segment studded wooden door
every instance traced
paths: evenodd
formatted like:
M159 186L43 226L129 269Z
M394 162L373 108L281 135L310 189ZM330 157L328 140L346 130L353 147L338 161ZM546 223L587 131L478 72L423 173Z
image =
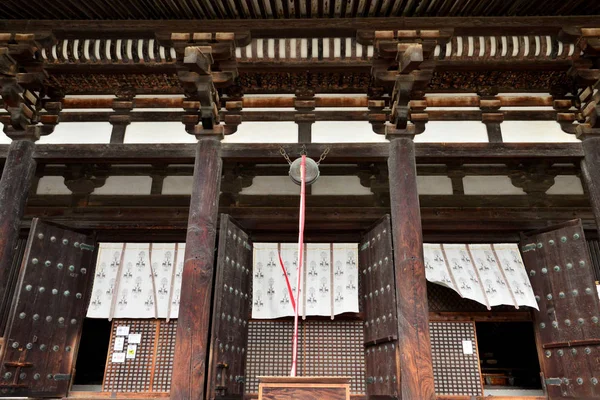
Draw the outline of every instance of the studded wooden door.
M600 398L600 333L598 296L592 274L591 261L580 220L574 220L551 228L522 235L521 246L523 258L540 311L534 311L535 328L543 376L543 380L549 399L585 399Z
M398 338L398 330L395 283L390 215L386 215L362 237L359 247L359 267L361 283L361 308L365 318L364 327L364 335L366 367L366 391L369 396L385 396L398 397L399 357L397 342Z
M217 398L222 397L242 399L244 394L246 353L248 330L248 323L251 311L252 293L252 243L248 235L241 229L239 225L226 214L222 214L220 225L215 288L214 292L211 343L209 367L209 387L210 398Z
M0 392L1 396L48 397L61 397L66 396L73 373L73 367L88 299L88 286L93 276L92 263L95 253L95 244L92 237L55 226L34 219L26 247L13 302L4 338L5 342L0 367Z

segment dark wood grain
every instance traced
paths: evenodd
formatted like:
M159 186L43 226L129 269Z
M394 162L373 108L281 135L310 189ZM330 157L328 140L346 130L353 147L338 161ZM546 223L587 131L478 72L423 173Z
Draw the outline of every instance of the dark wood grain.
M73 368L81 333L82 323L87 308L88 288L94 274L90 261L95 258L94 241L92 237L44 223L36 219L31 230L4 339L5 346L0 373L5 378L0 384L3 395L37 397L61 397L67 394L73 374Z
M397 307L401 377L400 382L400 392L403 399L416 399L431 400L435 397L428 320L428 307L425 272L422 247L423 243L419 200L417 192L415 150L413 139L408 137L392 137L390 144L390 155L388 160L394 253L394 261L397 299Z
M584 155L581 143L416 143L416 157L419 163L437 163L442 159L467 161L473 163L512 161L516 158L523 160L527 159L536 160L546 159L550 161L561 162L579 161ZM37 145L34 157L38 162L51 163L66 163L81 162L141 164L161 161L165 163L192 163L195 155L195 145L191 144L54 144L50 145ZM318 157L328 147L332 148L327 157L327 163L335 163L377 161L385 161L389 154L389 146L385 143L320 143L306 145L308 157ZM280 144L272 143L227 143L222 145L222 157L229 161L286 163L279 152ZM284 144L284 148L290 154L299 154L302 150L302 144ZM0 145L0 159L7 157L9 145Z
M570 398L597 398L600 394L592 379L596 377L600 371L597 353L600 340L600 309L592 272L591 260L580 221L575 220L553 227L522 236L521 248L525 264L534 293L538 298L539 311L533 312L539 358L546 384L549 399Z
M583 181L587 189L590 203L596 222L597 229L600 233L600 137L590 136L592 137L585 137L582 141L582 147L584 154L584 159L580 162Z
M199 140L197 145L194 174L193 190L191 198L186 241L186 247L181 294L171 391L171 400L204 400L207 368L211 301L214 270L214 252L218 215L218 199L222 166L220 154L220 141L213 137L206 137Z
M23 216L31 184L36 168L36 162L33 158L35 146L34 142L26 140L14 140L8 148L8 153L0 181L0 292L1 310L6 310L6 306L11 300L6 294L11 291L5 286L10 282L11 270L20 228L21 220ZM0 332L4 331L7 315L0 315Z
M251 313L252 295L251 291L252 281L252 243L247 233L242 230L228 215L222 214L220 218L219 239L212 315L212 322L210 344L208 393L211 398L226 396L230 398L243 398L244 392L244 383L241 378L246 375L246 350L248 338L248 318ZM227 364L226 368L220 367ZM221 379L224 374L225 378Z

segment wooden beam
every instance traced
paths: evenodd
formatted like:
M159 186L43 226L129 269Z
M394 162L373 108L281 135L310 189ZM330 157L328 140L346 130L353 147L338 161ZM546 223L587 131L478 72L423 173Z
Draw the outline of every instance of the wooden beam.
M523 159L538 160L544 159L562 163L578 162L584 155L581 143L415 143L416 158L419 163L437 163L453 160L459 160L471 163L499 163ZM137 164L158 162L180 164L194 162L195 145L191 144L52 144L36 146L34 158L41 163L80 163ZM324 143L306 145L308 156L317 157L328 147L332 148L325 163L342 163L385 162L389 153L389 146L385 143ZM259 144L223 143L221 153L223 158L228 161L276 163L287 163L278 151L282 145L289 155L296 157L302 150L302 144L279 144L273 143ZM0 159L6 158L9 145L0 145Z
M404 399L413 399L434 400L435 396L428 321L428 305L423 252L423 242L419 201L417 187L415 149L413 138L409 136L391 137L388 163L390 186L390 197L396 285L398 328L399 336L398 343L401 356L400 366L401 374L399 391Z
M600 235L600 129L596 129L597 133L593 134L582 135L578 136L582 139L582 146L585 156L581 161L581 168L583 181L587 189L589 196L590 204L595 217L597 229Z
M8 150L8 156L0 180L0 303L0 310L10 312L7 306L13 300L7 296L8 291L7 286L10 280L11 270L16 252L16 248L20 227L33 177L36 169L36 162L33 158L35 146L34 140L13 140ZM0 332L4 331L7 315L0 315Z
M218 203L222 166L222 160L220 156L220 141L216 136L200 137L196 151L194 177L187 230L185 255L176 340L171 388L171 400L203 400L207 373L211 300L214 270L214 251L216 239L218 214Z
M253 38L266 37L332 37L332 35L356 35L357 30L373 31L378 30L399 30L453 28L456 35L471 34L485 30L488 35L503 34L519 34L558 33L564 26L591 27L600 27L600 16L590 16L543 17L408 17L331 19L327 18L296 19L292 25L288 19L252 20L191 20L185 21L186 32L250 32ZM168 34L181 31L182 21L178 20L130 20L126 21L112 20L94 20L92 29L88 20L38 20L34 21L22 20L0 20L0 32L31 32L52 31L57 38L85 37L90 38L120 38L133 33L142 33L151 38L154 32Z

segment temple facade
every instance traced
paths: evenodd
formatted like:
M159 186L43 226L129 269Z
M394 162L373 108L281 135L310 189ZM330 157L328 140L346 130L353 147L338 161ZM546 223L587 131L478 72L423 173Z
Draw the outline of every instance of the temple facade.
M174 400L318 398L347 399L600 399L600 239L600 4L591 1L307 0L179 0L161 1L5 0L0 9L0 210L0 397L102 399L170 399ZM299 251L300 181L294 160L308 157L304 245ZM293 313L299 307L298 385L288 378L292 360Z

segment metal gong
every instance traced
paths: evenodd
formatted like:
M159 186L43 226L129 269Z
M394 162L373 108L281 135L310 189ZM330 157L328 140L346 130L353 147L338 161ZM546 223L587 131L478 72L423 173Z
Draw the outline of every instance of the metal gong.
M310 185L316 181L320 177L319 166L312 158L306 157L306 184ZM301 158L297 158L299 159L294 160L290 165L289 175L293 182L300 186L301 182Z

